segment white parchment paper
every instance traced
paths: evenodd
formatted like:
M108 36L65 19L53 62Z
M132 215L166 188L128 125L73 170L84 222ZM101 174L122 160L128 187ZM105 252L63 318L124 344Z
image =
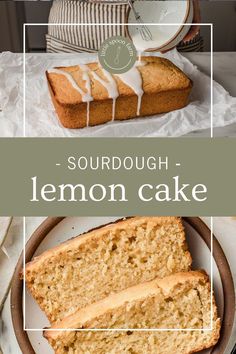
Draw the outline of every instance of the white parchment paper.
M0 54L0 137L12 137L21 136L23 131L23 126L22 122L23 116L23 75L22 54L15 54L8 52L4 52Z
M96 54L77 53L73 54L26 54L26 121L25 128L26 136L37 137L121 137L150 137L181 136L193 131L210 128L210 78L201 72L187 59L174 50L164 55L179 67L193 80L194 86L192 91L190 104L183 109L165 114L119 122L108 123L103 125L76 130L65 129L61 125L54 110L49 94L45 74L46 70L55 66L73 65L96 60ZM9 53L3 53L0 58L0 136L20 136L23 132L22 104L23 70L23 56ZM222 86L214 81L213 88L214 107L213 127L222 127L236 122L236 98L231 97Z

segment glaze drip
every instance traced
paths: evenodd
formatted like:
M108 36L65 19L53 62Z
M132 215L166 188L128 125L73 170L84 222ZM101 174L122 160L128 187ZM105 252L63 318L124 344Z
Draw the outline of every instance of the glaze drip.
M122 81L134 91L138 98L137 109L137 116L139 116L141 107L142 97L144 92L142 88L142 77L137 67L147 64L141 61L137 61L139 62L136 62L135 66L127 72L122 74L116 74Z
M103 73L106 77L108 81L102 79L96 72L92 71L92 76L93 74L94 79L101 83L106 89L108 93L109 99L110 97L113 101L112 110L112 121L114 121L115 117L115 110L116 100L119 95L118 89L117 88L117 84L115 80L111 74L105 70L103 69L101 69Z
M112 121L115 121L116 101L119 96L119 93L116 80L109 72L100 67L102 73L106 78L108 80L105 80L94 71L84 64L80 64L79 67L83 74L82 77L85 83L86 92L83 90L81 88L73 77L72 74L62 69L55 68L48 71L49 73L53 73L61 75L64 75L71 84L73 88L79 92L82 98L82 101L87 103L87 114L86 125L88 128L90 121L90 102L94 100L92 95L91 84L91 76L101 84L104 86L108 93L108 97L112 99ZM132 69L127 72L123 74L115 74L122 82L131 88L138 97L137 108L137 116L139 116L141 108L142 98L144 92L142 86L142 78L141 74L138 69L139 65L140 66L146 65L146 63L141 61L140 58Z
M87 65L83 64L80 64L79 66L83 73L83 75L82 77L85 82L85 86L88 94L92 97L91 94L91 82L89 74L90 70L90 69ZM87 128L89 126L90 118L90 101L87 101L87 115L86 124ZM92 99L93 101L93 98Z
M47 72L52 73L56 73L54 74L64 75L68 80L70 82L74 89L78 91L82 97L82 101L85 102L92 101L93 99L93 98L88 92L84 92L77 83L74 79L71 73L68 72L62 69L52 69Z

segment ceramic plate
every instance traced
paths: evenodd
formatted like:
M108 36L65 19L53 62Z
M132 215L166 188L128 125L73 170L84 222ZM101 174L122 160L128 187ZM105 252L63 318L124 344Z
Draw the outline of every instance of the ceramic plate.
M19 274L22 264L22 259L20 259L14 276L12 290L12 317L16 335L20 346L23 352L28 354L35 353L53 354L53 351L46 340L43 338L41 330L36 330L49 326L49 322L30 294L26 291L26 307L25 320L26 328L35 330L22 331L22 281L19 280ZM121 218L111 217L68 217L66 218L48 218L34 233L27 244L26 249L26 260L29 261L32 257L40 254L44 251L70 238L102 225L115 221ZM221 338L217 346L213 349L200 352L210 354L223 354L229 339L234 315L229 309L233 307L234 293L232 279L229 267L222 250L215 238L214 241L213 277L214 285L214 290L220 318L224 318L223 327ZM211 271L210 232L206 225L198 218L184 218L184 223L188 245L193 259L193 269L205 269L209 275ZM224 291L227 286L227 293ZM224 278L221 277L224 272Z

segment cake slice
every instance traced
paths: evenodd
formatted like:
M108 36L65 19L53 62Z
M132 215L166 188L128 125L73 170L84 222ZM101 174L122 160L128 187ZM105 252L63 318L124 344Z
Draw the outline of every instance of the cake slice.
M194 271L185 273L178 273L160 280L156 279L124 290L78 311L66 318L56 325L52 327L53 331L45 331L44 336L48 339L56 354L63 354L67 353L74 354L111 354L124 353L141 354L145 353L152 354L189 354L213 346L219 338L220 324L214 299L212 306L212 330L208 330L211 326L211 298L210 285L207 275L201 272ZM119 331L62 331L69 328L74 329L124 329ZM167 329L167 331L138 331L132 329ZM179 331L168 331L168 329L180 329ZM181 329L192 329L190 331L181 331Z
M30 291L51 322L58 321L74 311L106 297L113 292L117 292L134 285L157 278L162 278L172 273L189 270L191 265L191 256L187 249L183 225L180 218L174 217L135 217L114 223L79 236L45 252L26 265L25 280Z

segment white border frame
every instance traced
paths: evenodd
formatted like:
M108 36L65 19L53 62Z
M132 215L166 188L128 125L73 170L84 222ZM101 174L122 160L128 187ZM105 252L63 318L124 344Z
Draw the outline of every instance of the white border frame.
M203 331L205 332L213 330L213 218L211 215L210 226L210 251L211 255L210 260L210 281L211 313L211 324L210 328L193 329L191 328L184 329L178 328L170 329L144 328L140 329L134 328L124 328L100 329L72 329L74 328L66 329L61 328L55 329L48 328L47 331L67 331L65 332L72 331L83 331L87 332L89 331L93 332L100 331L108 331L112 332L127 331L150 332L156 332L169 331L173 332L178 331L183 331L187 332L192 331L200 332ZM26 284L23 279L23 330L26 331L33 332L44 331L44 328L26 328L26 322L25 324L26 318ZM23 243L24 241L23 250L23 264L24 280L25 278L25 268L26 262L25 257L26 235L26 219L27 218L23 217Z
M93 24L86 23L80 24L72 23L74 24L66 23L24 23L23 28L23 137L27 137L26 134L26 66L26 60L25 56L26 52L26 28L29 26L90 26ZM213 23L198 23L196 24L190 24L193 26L209 26L210 28L211 45L210 58L211 73L210 74L211 87L210 100L210 138L213 138L213 133L214 135L213 128ZM160 25L169 26L189 26L189 23L166 23ZM119 23L111 23L113 24L107 23L99 23L95 26L104 26L108 24L110 25L119 26ZM151 26L157 26L160 24L153 24L145 23L142 25ZM138 26L135 22L134 24L129 24L129 26Z
M183 331L213 331L213 217L211 217L211 250L210 248L211 256L210 264L211 274L210 284L211 288L210 290L211 294L211 328L195 329L179 329L162 329L152 328L138 329L137 328L107 329L47 329L47 331L89 331L93 332L100 331L108 331L112 332L119 331L137 331L142 332ZM25 56L26 52L26 42L25 38L26 32L26 28L30 26L92 26L88 23L79 24L63 23L24 23L23 30L23 136L26 137L26 69L26 60ZM210 117L211 123L210 134L210 138L213 138L213 23L200 23L196 24L191 24L197 26L210 26L211 47L210 60L211 72L210 76L211 84L211 98ZM26 309L26 305L25 301L26 297L26 285L24 280L23 282L23 331L39 331L41 332L45 329L31 328L26 328L25 317ZM25 280L25 257L26 235L26 221L24 216L23 221L23 264L24 278ZM170 23L166 24L161 24L168 26L189 26L189 24L187 23L178 24L174 23ZM144 23L144 25L151 26L155 26L159 24L154 24ZM99 22L98 26L104 26L109 23L100 24ZM119 26L119 23L108 24L110 25ZM132 26L136 26L138 24L128 24Z

